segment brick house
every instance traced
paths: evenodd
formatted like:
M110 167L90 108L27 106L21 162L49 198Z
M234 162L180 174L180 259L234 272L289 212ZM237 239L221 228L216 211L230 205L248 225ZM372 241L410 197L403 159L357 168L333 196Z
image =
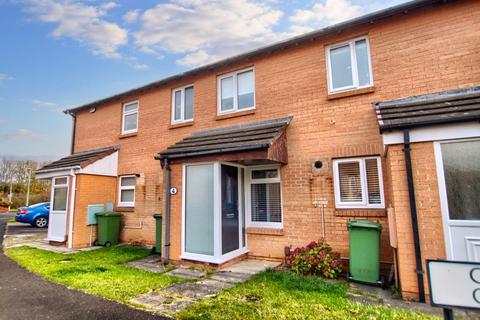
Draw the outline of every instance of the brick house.
M155 213L162 212L164 225L163 258L175 261L185 260L219 264L244 257L283 259L285 246L302 246L313 240L324 238L347 259L349 245L346 224L351 219L378 221L382 224L381 263L387 271L396 257L401 288L405 298L423 300L427 277L415 270L425 270L424 260L428 258L480 259L479 203L473 192L480 188L479 168L480 106L480 54L480 1L420 1L407 3L236 56L66 111L73 119L72 154L39 170L37 177L53 180L49 239L75 247L90 246L92 228L86 225L87 205L111 202L123 214L121 242L155 244ZM467 169L470 182L451 202L449 193L459 188L454 177L462 169ZM461 166L445 180L446 162ZM454 204L459 211L454 219L448 212ZM467 249L459 244L467 238Z

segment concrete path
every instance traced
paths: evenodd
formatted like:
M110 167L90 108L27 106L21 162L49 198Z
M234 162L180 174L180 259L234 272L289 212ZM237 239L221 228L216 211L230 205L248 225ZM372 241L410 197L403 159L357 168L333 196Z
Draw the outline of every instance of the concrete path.
M125 305L104 299L98 296L90 295L77 290L71 290L66 287L49 282L38 276L22 268L3 254L2 242L8 217L0 215L0 320L21 320L32 319L41 320L45 319L54 320L92 320L103 319L120 320L169 319L162 316L131 308Z
M28 246L47 251L66 254L93 250L101 248L100 246L95 246L79 249L69 249L63 245L57 245L59 246L52 245L46 240L47 234L47 228L37 228L28 224L15 222L16 223L8 223L3 244L4 248L10 248L22 246Z
M210 275L203 271L185 267L180 267L166 273L173 276L182 277L191 281L190 282L176 283L160 290L151 292L132 299L131 302L142 306L149 310L168 315L174 314L201 299L214 296L224 290L232 287L237 284L247 281L253 275L267 269L276 267L279 263L277 262L254 260L244 260L240 262L222 270L214 272ZM152 269L149 267L145 267L144 262L141 262L138 267L143 268ZM151 262L157 264L160 262Z

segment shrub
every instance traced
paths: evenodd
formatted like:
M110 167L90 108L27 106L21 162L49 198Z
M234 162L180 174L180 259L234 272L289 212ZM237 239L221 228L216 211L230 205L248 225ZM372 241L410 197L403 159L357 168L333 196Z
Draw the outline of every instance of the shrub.
M294 273L305 275L317 275L326 278L336 278L342 271L343 266L339 252L333 252L329 244L323 240L317 242L313 241L305 247L300 247L290 250L290 254L286 258L286 262Z
M0 199L0 207L7 207L11 206L11 204L8 200L2 199Z

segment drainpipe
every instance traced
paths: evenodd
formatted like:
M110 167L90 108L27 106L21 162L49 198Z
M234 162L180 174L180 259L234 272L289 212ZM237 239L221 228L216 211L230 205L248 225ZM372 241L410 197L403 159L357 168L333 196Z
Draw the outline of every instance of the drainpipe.
M418 221L416 204L414 184L413 178L411 158L410 139L410 134L408 129L405 129L403 133L404 133L404 150L406 169L409 198L411 216L413 233L414 246L415 252L416 266L417 280L419 292L419 301L425 304L425 293L423 277L423 273L421 253L420 242L418 228Z
M72 118L72 123L73 121L72 127L72 131L71 144L70 153L72 154L74 153L75 145L76 126L76 115L72 113L69 113L69 114Z
M71 182L71 186L69 186L69 190L71 195L70 197L69 208L69 219L68 242L67 246L70 250L73 246L73 235L74 213L75 204L76 184L76 175L72 168L70 174L70 175L72 179Z
M169 237L170 229L170 210L171 200L170 196L171 174L171 169L169 163L168 158L164 158L164 166L166 171L165 194L165 234L164 249L163 264L169 264L169 259L170 235Z

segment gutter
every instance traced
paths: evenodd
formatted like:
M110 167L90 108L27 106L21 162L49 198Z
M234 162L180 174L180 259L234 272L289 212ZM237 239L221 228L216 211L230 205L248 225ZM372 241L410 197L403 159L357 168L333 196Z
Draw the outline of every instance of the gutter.
M409 198L410 209L412 224L415 255L416 267L417 281L419 293L419 300L421 303L425 303L425 292L423 274L422 261L420 243L419 233L418 228L418 220L416 204L415 193L411 160L410 137L410 133L408 129L403 130L404 136L404 150L406 169L407 179Z
M36 174L48 173L57 171L74 170L81 169L81 167L79 166L68 166L70 167L56 168L51 169L39 170L35 171L35 175Z
M169 258L170 236L170 212L171 200L170 196L171 176L171 169L169 163L169 159L164 157L163 161L163 165L166 171L165 194L165 230L164 249L163 262L166 266L169 262Z

